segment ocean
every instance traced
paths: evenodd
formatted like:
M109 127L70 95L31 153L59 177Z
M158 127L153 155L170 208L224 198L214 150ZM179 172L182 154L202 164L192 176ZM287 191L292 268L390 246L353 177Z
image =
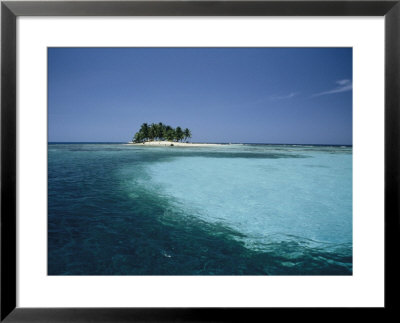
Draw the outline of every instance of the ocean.
M146 147L121 144L104 144L78 143L60 144L48 144L48 275L352 275L352 147L346 146L232 144L213 147Z

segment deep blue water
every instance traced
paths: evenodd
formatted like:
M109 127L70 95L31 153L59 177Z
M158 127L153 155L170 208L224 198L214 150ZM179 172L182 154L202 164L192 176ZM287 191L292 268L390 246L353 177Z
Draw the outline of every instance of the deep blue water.
M228 145L207 148L167 147L141 147L122 144L48 144L48 275L352 275L352 148L344 146L278 145Z

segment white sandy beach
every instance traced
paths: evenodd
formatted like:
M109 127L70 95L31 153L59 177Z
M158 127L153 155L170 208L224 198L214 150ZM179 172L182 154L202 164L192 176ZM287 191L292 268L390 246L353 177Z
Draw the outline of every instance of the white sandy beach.
M221 144L198 143L185 143L181 142L163 141L148 141L150 142L138 143L134 143L132 142L128 143L129 145L142 146L151 146L172 147L204 147L221 146Z

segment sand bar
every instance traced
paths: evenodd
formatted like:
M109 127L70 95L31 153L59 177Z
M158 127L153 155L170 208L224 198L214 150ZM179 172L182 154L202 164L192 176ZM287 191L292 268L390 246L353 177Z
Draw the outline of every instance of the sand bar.
M152 146L171 147L208 147L221 146L222 144L201 143L185 143L181 142L163 141L148 141L150 142L138 143L132 143L134 142L127 143L128 145L143 146Z

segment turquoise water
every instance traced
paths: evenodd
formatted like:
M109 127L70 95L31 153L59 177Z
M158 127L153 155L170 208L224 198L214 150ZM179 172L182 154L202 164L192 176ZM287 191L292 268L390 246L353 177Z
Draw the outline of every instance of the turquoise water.
M266 145L226 145L215 147L145 147L120 144L49 144L48 155L48 274L53 275L352 275L352 147L334 146Z

